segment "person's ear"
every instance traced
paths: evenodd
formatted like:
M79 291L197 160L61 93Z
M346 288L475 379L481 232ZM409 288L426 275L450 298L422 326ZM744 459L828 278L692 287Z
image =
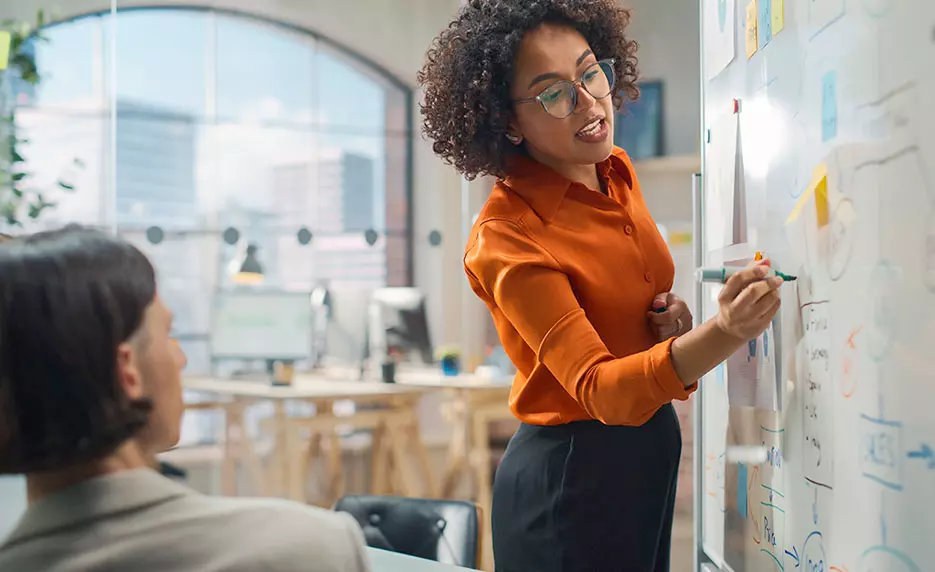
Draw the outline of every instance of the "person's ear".
M511 121L506 132L505 136L512 145L517 146L521 144L523 140L522 134L518 127L516 126L515 122Z
M135 348L128 342L124 342L119 345L117 351L117 374L118 382L130 401L132 401L143 398L144 395L142 377L139 369L136 352Z

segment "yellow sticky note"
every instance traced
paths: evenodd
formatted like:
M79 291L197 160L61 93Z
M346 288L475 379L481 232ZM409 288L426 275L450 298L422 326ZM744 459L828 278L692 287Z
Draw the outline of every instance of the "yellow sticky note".
M815 193L816 215L818 226L823 227L827 225L829 221L829 206L827 184L827 177L823 175L815 187Z
M758 16L757 9L757 0L751 0L748 4L746 10L746 30L745 34L746 42L746 54L749 60L757 51L758 42L757 27L757 20ZM770 0L760 0L763 1L772 1Z
M819 227L827 225L829 218L827 177L827 165L823 163L814 168L812 179L808 187L799 198L787 219L786 224L794 222L800 215L806 204L814 197L816 209L816 218Z
M773 37L784 29L784 0L771 0L772 30Z
M6 31L0 31L0 70L4 70L8 67L12 38L10 32Z

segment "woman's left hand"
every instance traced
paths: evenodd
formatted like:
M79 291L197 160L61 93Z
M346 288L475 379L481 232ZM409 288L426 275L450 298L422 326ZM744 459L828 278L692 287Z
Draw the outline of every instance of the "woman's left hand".
M658 341L665 341L672 337L677 337L691 330L693 326L693 317L685 302L677 296L671 293L661 293L656 295L653 301L652 308L648 313L649 322Z

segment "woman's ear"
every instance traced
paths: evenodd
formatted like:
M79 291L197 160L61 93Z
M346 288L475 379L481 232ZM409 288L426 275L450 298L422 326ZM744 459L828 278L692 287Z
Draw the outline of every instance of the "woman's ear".
M505 136L510 143L516 146L520 145L523 141L523 137L519 130L515 126L511 124L506 133Z
M137 359L136 350L132 344L128 342L123 342L118 346L117 353L117 373L118 381L121 387L126 394L129 400L134 401L142 398L144 394L142 383L142 377L139 370Z

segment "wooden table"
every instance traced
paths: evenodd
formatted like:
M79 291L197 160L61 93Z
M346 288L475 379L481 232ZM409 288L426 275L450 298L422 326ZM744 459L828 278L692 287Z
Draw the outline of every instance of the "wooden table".
M342 468L340 438L336 428L343 425L373 431L373 492L380 495L395 489L406 496L436 496L427 455L420 438L417 404L427 388L370 382L332 380L299 375L291 386L273 386L267 382L194 377L186 377L182 384L186 390L208 393L223 398L209 403L192 403L191 408L219 407L225 411L225 452L222 468L222 494L236 495L236 462L241 460L261 494L278 494L294 500L306 501L305 487L309 464L322 456L322 440L328 440L330 447L328 459L321 459L327 467L328 480L325 498L320 504L329 506L343 495L344 476ZM273 458L273 476L270 480L264 475L253 445L244 427L244 412L247 407L258 402L273 402L275 415L266 425L271 426L276 437ZM315 404L316 414L311 417L294 417L286 414L285 404L288 400ZM357 406L374 407L351 415L338 415L333 408L334 402L349 399ZM406 462L407 451L415 455L423 483L420 490L412 463ZM308 435L303 456L301 437L303 433Z

